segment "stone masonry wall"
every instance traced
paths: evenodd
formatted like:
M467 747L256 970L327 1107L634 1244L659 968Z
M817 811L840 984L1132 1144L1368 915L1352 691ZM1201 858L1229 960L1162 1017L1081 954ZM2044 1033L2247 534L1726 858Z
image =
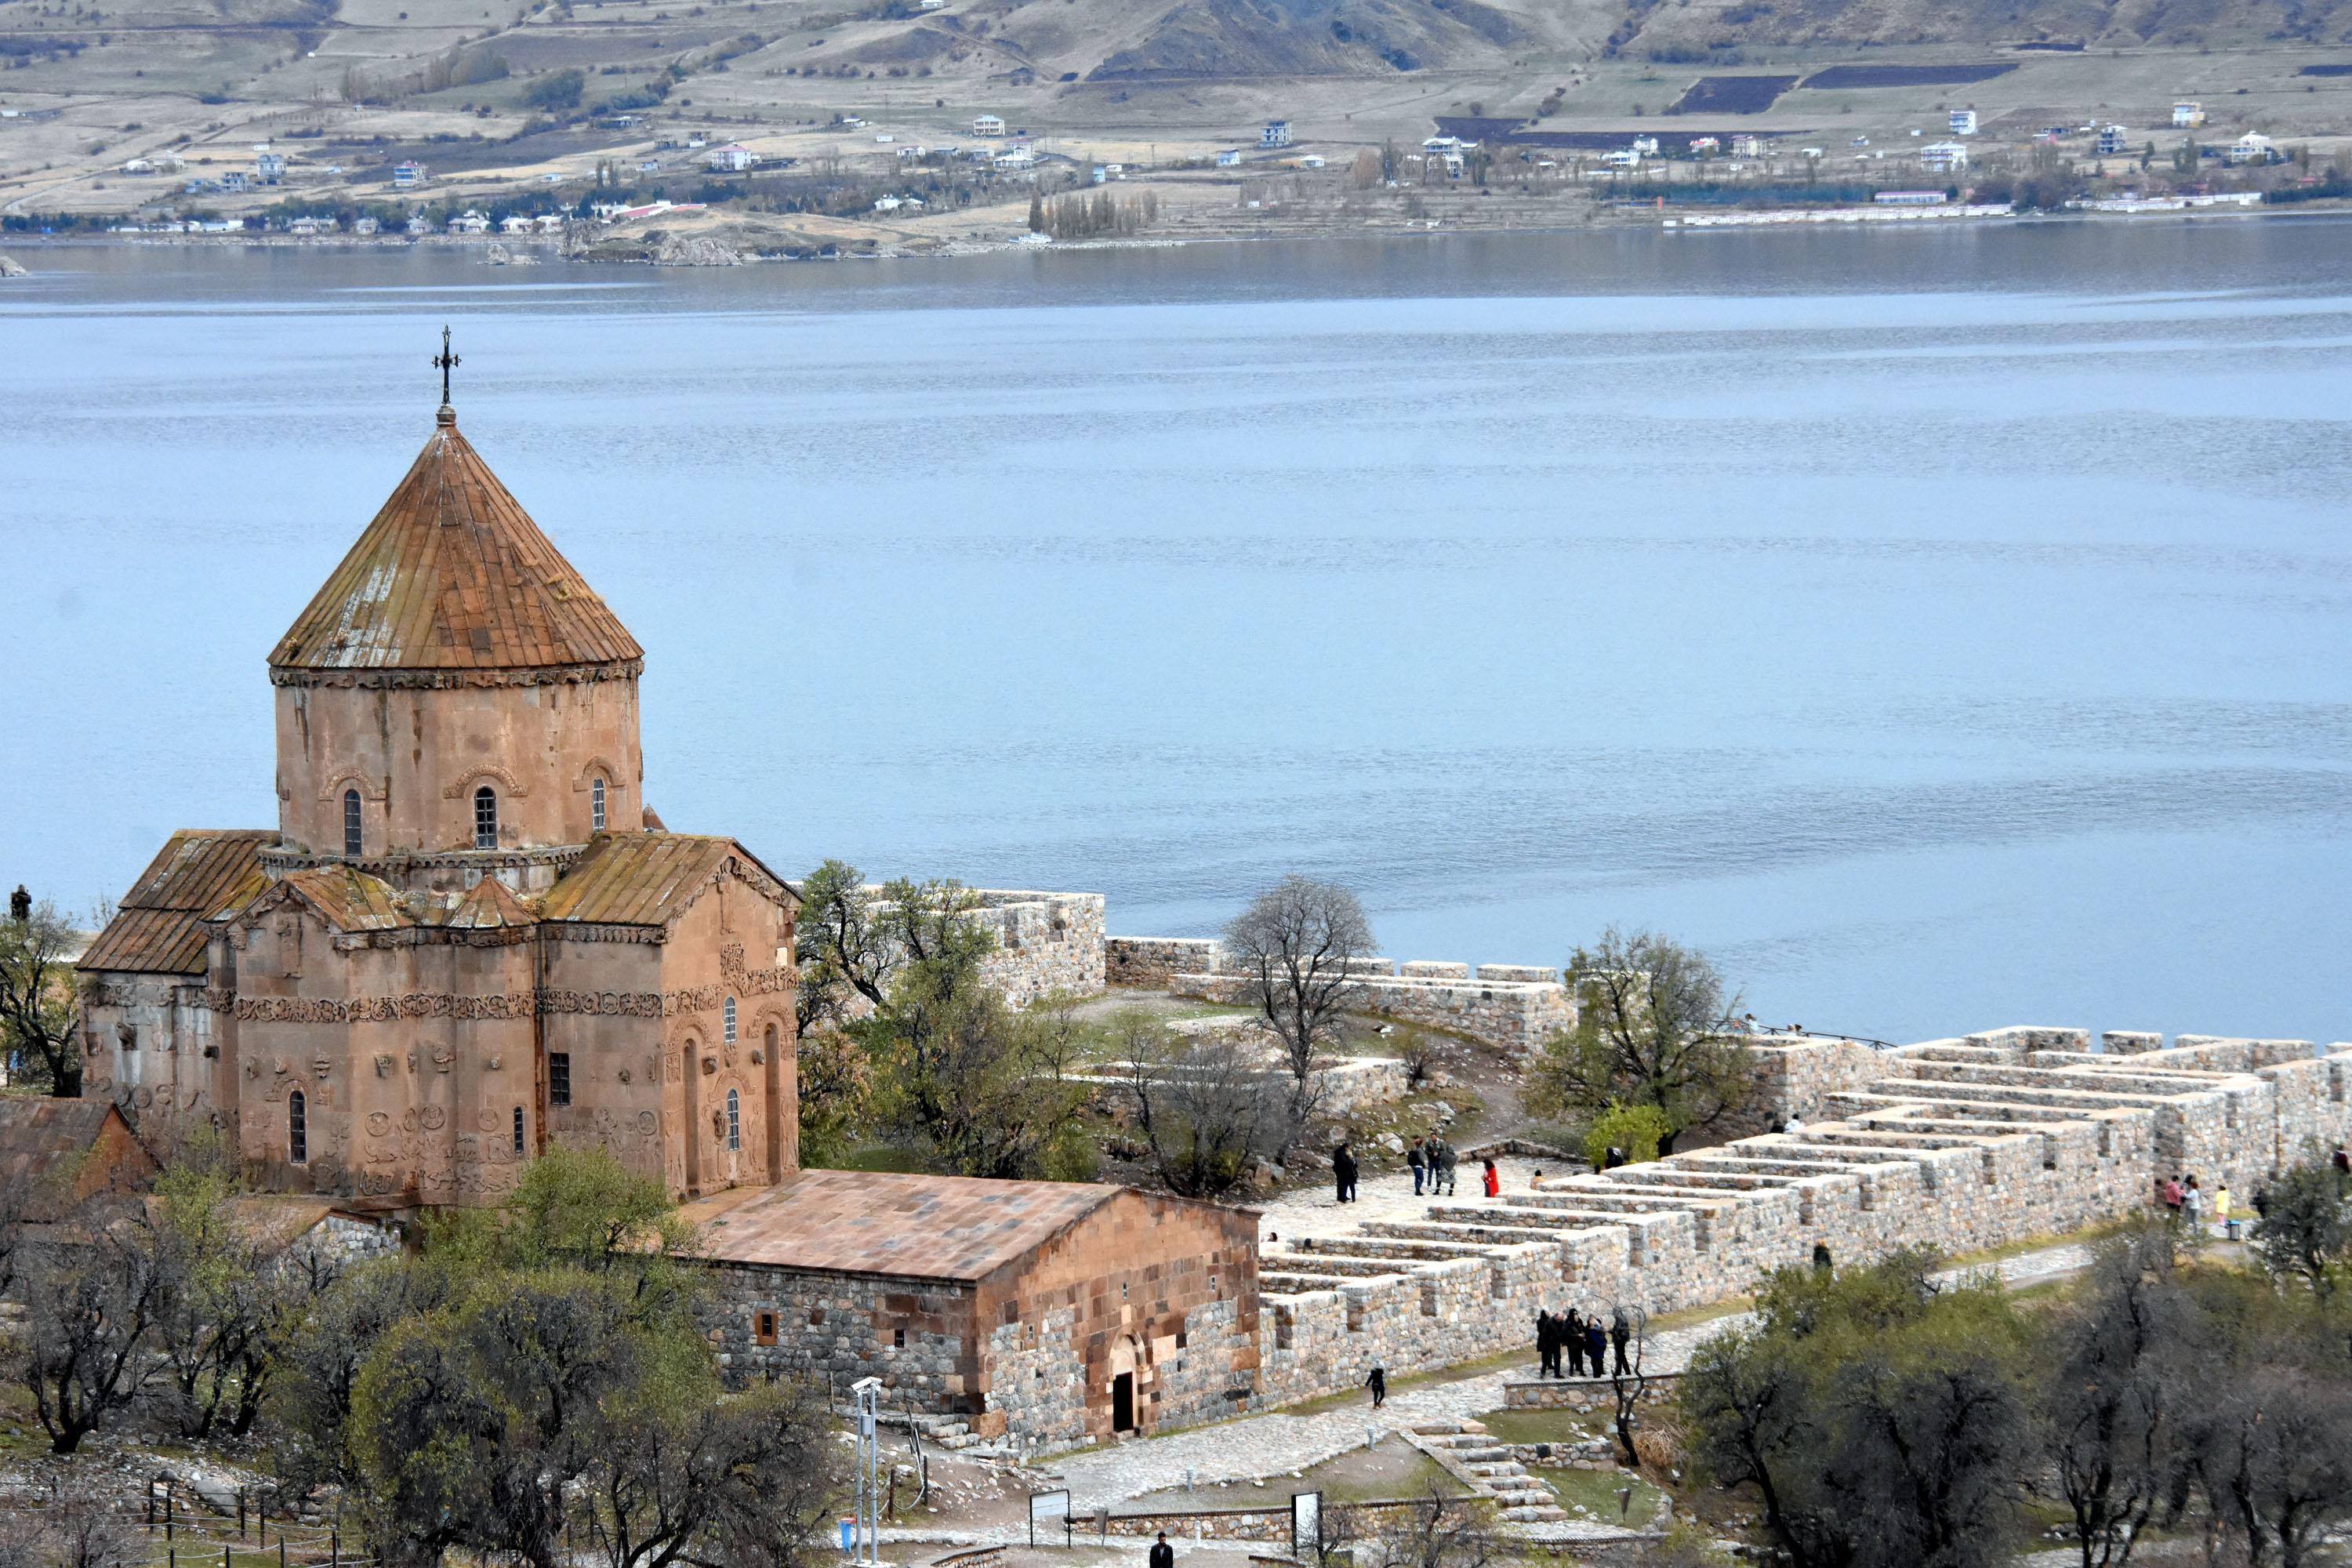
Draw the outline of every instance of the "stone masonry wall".
M1513 1052L1532 1052L1553 1034L1574 1025L1575 1006L1556 969L1535 965L1489 964L1476 966L1448 961L1410 961L1401 963L1377 957L1360 960L1353 968L1364 986L1360 1010L1464 1035ZM1109 984L1171 990L1178 994L1230 1004L1243 1000L1244 983L1214 939L1109 937L1105 940L1104 968Z
M1848 1041L1783 1047L1759 1072L1790 1094L1818 1096L1803 1127L1602 1173L1550 1179L1504 1205L1430 1205L1427 1220L1365 1223L1356 1234L1280 1246L1264 1256L1263 1402L1275 1405L1358 1386L1375 1363L1395 1375L1529 1347L1538 1310L1637 1305L1657 1314L1747 1294L1768 1269L1807 1263L1817 1241L1839 1262L1862 1262L1906 1244L1969 1254L2125 1217L2150 1207L2158 1176L2183 1166L2246 1194L2282 1166L2352 1133L2352 1045L2318 1057L2306 1043L2204 1040L2176 1050L2092 1055L2084 1031L2021 1027L1874 1053L1875 1075Z
M996 935L998 947L982 964L982 973L1016 1007L1055 992L1090 997L1106 989L1105 898L1099 894L978 889L981 905L972 917Z
M882 1378L884 1407L928 1412L961 1410L979 1371L972 1356L974 1292L951 1283L729 1266L712 1266L713 1298L704 1322L730 1378L791 1374L830 1383L845 1395L848 1384L869 1374ZM759 1343L756 1315L764 1310L778 1315L776 1343Z

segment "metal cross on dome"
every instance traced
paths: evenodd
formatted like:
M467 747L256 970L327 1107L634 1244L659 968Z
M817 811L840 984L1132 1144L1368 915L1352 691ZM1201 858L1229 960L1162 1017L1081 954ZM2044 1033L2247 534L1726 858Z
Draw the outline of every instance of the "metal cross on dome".
M462 362L450 351L450 329L446 324L442 332L443 341L441 353L429 362L442 372L443 389L442 403L446 405L450 403L450 371Z

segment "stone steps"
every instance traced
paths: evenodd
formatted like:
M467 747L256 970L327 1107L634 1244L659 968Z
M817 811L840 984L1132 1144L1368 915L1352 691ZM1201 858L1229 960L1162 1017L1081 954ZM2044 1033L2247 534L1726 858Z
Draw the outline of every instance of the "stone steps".
M1548 1522L1567 1518L1549 1487L1511 1457L1509 1447L1496 1443L1478 1422L1441 1420L1420 1423L1407 1430L1407 1438L1471 1491L1496 1503L1504 1519L1518 1523Z

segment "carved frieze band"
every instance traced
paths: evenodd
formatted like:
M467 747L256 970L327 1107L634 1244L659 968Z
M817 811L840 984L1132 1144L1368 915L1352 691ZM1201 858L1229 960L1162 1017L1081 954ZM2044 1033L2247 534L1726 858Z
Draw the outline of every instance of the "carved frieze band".
M344 689L439 689L523 687L635 679L643 673L642 658L592 665L579 665L519 669L320 669L274 667L269 670L272 685L283 687Z
M224 988L206 988L201 994L202 1005L215 1012L229 1012L239 1020L267 1023L369 1023L434 1017L500 1020L527 1018L534 1015L586 1015L653 1018L716 1011L728 994L765 994L791 989L796 978L781 970L741 973L740 984L686 988L665 993L585 992L559 990L474 996L421 993L349 999L239 997Z

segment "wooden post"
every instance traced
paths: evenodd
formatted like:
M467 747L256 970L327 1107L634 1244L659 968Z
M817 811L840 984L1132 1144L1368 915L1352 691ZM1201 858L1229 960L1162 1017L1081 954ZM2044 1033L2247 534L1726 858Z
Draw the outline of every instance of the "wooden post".
M237 1520L240 1541L246 1536L247 1525L247 1503L246 1489L240 1487L237 1491Z
M340 1560L340 1552L339 1531L331 1530L331 1568L341 1568Z

